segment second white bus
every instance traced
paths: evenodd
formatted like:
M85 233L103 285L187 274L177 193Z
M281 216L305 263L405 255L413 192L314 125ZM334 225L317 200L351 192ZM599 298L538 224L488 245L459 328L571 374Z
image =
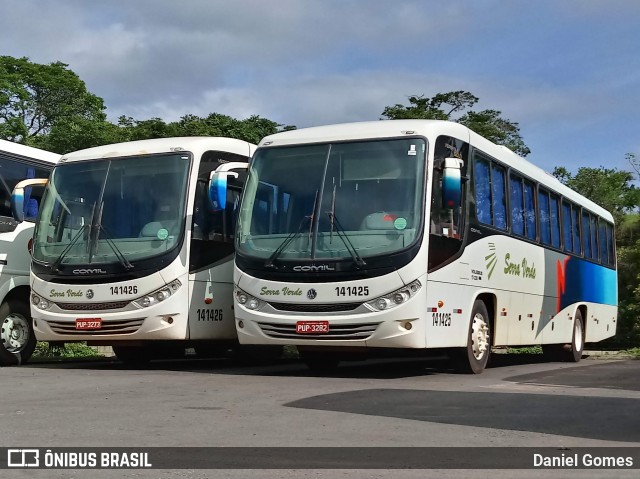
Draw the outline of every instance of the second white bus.
M154 358L183 356L187 346L194 346L197 352L207 354L214 348L237 343L233 314L233 238L235 211L247 162L256 147L248 142L228 138L187 137L147 140L101 146L64 155L53 172L46 188L34 235L30 301L37 340L53 342L85 341L90 345L110 345L119 359L130 362L142 362ZM216 206L210 203L209 178L216 169L229 179L226 196Z
M335 125L284 132L263 138L253 158L241 203L236 239L235 280L236 327L241 344L294 344L311 367L332 367L349 352L370 351L377 348L408 349L443 349L456 358L461 369L478 374L486 367L492 346L542 345L545 352L578 362L586 342L596 342L616 334L617 288L613 216L505 147L497 146L460 124L440 121L397 120Z

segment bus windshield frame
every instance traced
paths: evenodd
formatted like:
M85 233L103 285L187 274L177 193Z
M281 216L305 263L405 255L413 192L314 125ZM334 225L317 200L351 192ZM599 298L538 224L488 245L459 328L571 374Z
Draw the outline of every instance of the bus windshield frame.
M184 240L185 231L184 218L192 158L191 153L172 153L89 160L60 164L54 169L44 195L34 233L33 254L34 264L48 265L54 274L66 266L110 265L119 264L125 270L133 268L135 263L164 255L180 246Z
M282 264L326 262L349 264L356 270L365 267L367 258L384 256L406 250L421 239L425 206L425 195L427 140L421 136L370 140L361 140L276 147L259 148L253 158L242 199L236 238L236 254L244 257L264 261L264 266L277 268Z

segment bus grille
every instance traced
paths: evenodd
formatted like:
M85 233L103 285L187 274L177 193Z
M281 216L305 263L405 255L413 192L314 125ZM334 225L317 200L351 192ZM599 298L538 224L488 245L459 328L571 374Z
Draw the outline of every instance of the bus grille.
M301 312L313 312L317 313L322 312L336 312L353 311L362 305L362 303L338 303L320 304L316 303L312 304L308 303L281 303L269 302L269 305L275 309L280 311Z
M106 334L131 334L136 332L142 325L144 321L144 318L127 320L103 321L101 329L93 330L76 330L75 322L61 321L47 321L53 332L58 334L84 336L88 336Z
M308 339L331 340L359 340L366 339L374 333L380 323L369 323L354 325L331 324L329 332L320 334L296 334L296 324L281 324L262 322L257 323L264 334L270 337L280 339Z
M130 304L130 301L120 301L116 302L88 303L55 303L59 308L63 310L76 311L97 311L106 310L121 309L125 307Z

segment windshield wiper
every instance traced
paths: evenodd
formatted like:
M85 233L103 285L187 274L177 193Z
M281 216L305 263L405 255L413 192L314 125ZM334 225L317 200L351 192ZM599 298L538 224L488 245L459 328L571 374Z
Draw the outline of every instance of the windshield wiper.
M306 216L303 218L297 231L290 233L285 239L271 255L266 261L264 266L268 268L277 268L274 263L274 262L281 254L288 245L295 239L301 235L305 226L305 219L312 223L312 215L310 216Z
M80 228L78 232L73 238L70 242L60 254L53 264L52 262L51 268L52 272L60 272L59 267L66 256L70 250L76 243L81 236L89 227L86 223Z
M115 242L111 238L111 236L101 223L98 226L99 230L105 233L104 239L111 248L114 253L120 262L121 265L127 270L134 268L134 266L130 263L122 252L117 246Z
M336 228L336 232L338 236L342 241L353 260L358 268L366 267L366 263L356 250L349 238L345 233L344 229L335 215L334 211L327 212L331 222L331 236L333 232L333 227L335 223Z
M311 238L314 216L318 199L318 189L316 192L312 212L310 215L303 217L301 222L297 231L290 234L285 239L271 255L265 263L265 267L278 269L274 264L274 262L281 254L286 247L295 239L300 235L305 224L305 220L309 221L308 241L311 241Z

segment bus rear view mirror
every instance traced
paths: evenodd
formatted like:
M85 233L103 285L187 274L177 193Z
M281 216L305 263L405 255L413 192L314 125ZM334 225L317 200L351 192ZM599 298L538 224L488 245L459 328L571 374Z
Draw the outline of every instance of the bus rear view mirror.
M445 158L444 163L444 169L442 179L442 201L445 208L453 209L459 207L461 203L461 197L462 183L461 170L464 164L463 160L456 158Z
M211 173L208 188L208 192L209 206L213 212L225 210L227 199L228 179L229 177L238 178L239 174L229 170L236 169L241 169L246 170L247 166L245 163L231 162L220 165L215 171Z
M37 208L38 210L37 200L31 197L33 187L43 187L48 183L48 179L37 179L28 179L18 182L12 191L11 200L11 205L12 215L15 220L19 222L25 221L25 217L30 220L34 220L37 215Z

